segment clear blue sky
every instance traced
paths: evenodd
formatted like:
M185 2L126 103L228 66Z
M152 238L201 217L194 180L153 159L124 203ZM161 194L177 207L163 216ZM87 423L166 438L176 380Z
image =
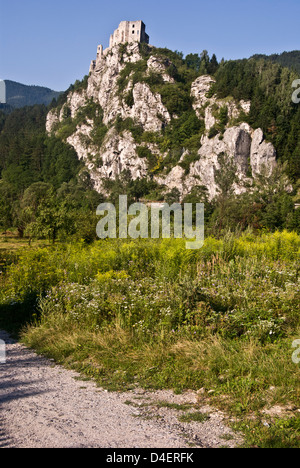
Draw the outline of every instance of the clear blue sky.
M146 23L151 45L182 51L185 55L189 53L199 53L206 48L211 56L214 52L218 58L233 59L248 57L256 53L270 54L300 49L299 39L300 21L300 0L206 0L104 0L0 0L0 79L9 79L23 83L46 86L56 90L64 90L77 79L82 79L89 70L90 61L95 58L97 45L102 43L104 47L108 46L109 36L122 20L136 20L141 19Z

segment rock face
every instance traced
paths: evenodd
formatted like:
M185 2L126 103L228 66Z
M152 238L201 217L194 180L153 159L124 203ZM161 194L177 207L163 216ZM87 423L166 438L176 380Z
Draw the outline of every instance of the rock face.
M126 132L121 136L113 129L111 129L108 134L106 139L102 147L102 154L101 152L102 164L100 167L90 167L91 177L94 182L95 188L101 192L102 188L102 181L107 178L114 179L124 171L129 171L133 180L145 177L147 173L147 166L145 160L138 157L136 153L136 145L130 132Z
M180 188L181 194L187 195L195 185L202 185L207 187L209 199L213 199L218 193L218 187L215 181L215 171L221 169L218 156L223 155L229 164L234 164L236 168L237 177L239 181L235 188L235 193L242 193L251 182L250 175L254 176L266 171L269 176L276 165L276 152L273 145L262 140L262 132L260 129L253 131L246 122L237 126L226 129L222 140L220 140L218 135L210 139L206 136L202 137L202 145L199 151L199 160L191 165L189 176L184 176L184 170L179 166L175 166L168 175L165 180L160 177L159 182L164 183L171 188L175 187Z
M164 122L170 122L171 118L169 113L162 103L161 96L158 94L153 94L147 84L143 83L137 83L133 89L133 94L134 104L131 110L127 109L127 115L135 120L140 124L141 124L145 131L159 132L162 128L162 118Z
M161 82L169 86L175 85L175 80L168 71L172 65L170 60L155 54L146 60L141 54L138 42L114 46L101 53L95 62L85 85L71 91L63 105L51 110L47 117L46 128L48 133L53 133L62 138L74 148L79 158L85 162L96 190L103 191L103 180L114 179L124 171L129 171L133 179L149 177L149 170L147 158L139 156L139 147L143 146L160 160L164 160L168 153L161 150L155 142L142 143L137 141L131 127L136 126L151 134L162 135L164 129L178 118L170 113L159 93L154 92L146 79L137 79L135 72L141 64L144 77L160 76ZM232 99L219 99L211 93L211 88L215 81L212 77L205 75L196 79L191 86L192 105L197 118L203 122L205 129L199 142L199 151L188 170L183 169L182 162L189 153L184 151L180 160L167 172L155 173L151 175L157 183L166 187L166 192L176 187L182 196L188 194L194 186L201 185L207 187L209 199L213 199L218 192L215 173L223 168L220 165L220 155L223 159L223 164L234 165L238 182L234 187L236 194L246 190L246 184L263 171L270 175L276 164L276 152L271 143L265 142L262 130L258 129L254 131L248 124L242 122L240 117L250 112L251 103L244 101L237 102Z
M149 74L151 72L159 73L162 77L165 82L173 83L176 81L167 73L167 69L171 64L170 60L151 56L147 62Z
M200 119L204 108L205 112L205 124L206 130L210 130L217 122L217 115L221 108L227 108L227 115L229 120L237 119L243 110L246 114L250 112L251 103L248 101L241 101L237 103L231 98L225 99L227 100L217 99L215 96L207 97L210 90L215 81L212 77L205 75L199 77L192 85L191 90L191 94L194 100L193 107Z
M276 165L276 153L274 148L272 144L264 141L263 133L261 129L257 129L253 134L251 148L251 152L250 156L252 172L254 176L261 173L263 170L267 171L267 175L271 174L273 169Z

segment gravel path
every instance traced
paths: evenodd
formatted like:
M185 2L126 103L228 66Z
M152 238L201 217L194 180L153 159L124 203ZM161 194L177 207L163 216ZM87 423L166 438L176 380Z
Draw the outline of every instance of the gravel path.
M192 392L181 395L174 395L170 391L146 392L140 389L126 393L108 392L98 387L91 381L81 381L77 373L63 368L29 350L22 345L13 341L6 333L0 331L0 339L6 343L6 363L0 364L0 448L191 448L191 441L195 447L212 447L227 446L234 447L239 440L224 424L223 415L208 408L200 409L209 413L209 419L203 423L179 423L178 418L179 411L156 404L160 402L195 403L198 396ZM228 440L224 441L224 434Z

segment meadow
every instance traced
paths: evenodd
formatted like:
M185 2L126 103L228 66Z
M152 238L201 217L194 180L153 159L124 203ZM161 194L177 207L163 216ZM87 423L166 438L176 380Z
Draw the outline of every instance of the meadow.
M299 376L299 364L293 362L293 342L300 338L300 267L299 262L300 236L293 232L255 233L249 230L239 234L227 233L221 238L207 237L202 249L195 251L186 250L184 239L139 240L100 240L88 245L83 242L45 246L36 245L11 249L0 249L0 328L5 328L30 347L64 365L77 370L87 377L95 379L100 386L112 390L123 391L139 386L150 389L171 388L177 393L188 389L199 390L199 399L226 411L233 427L245 434L245 447L300 447Z

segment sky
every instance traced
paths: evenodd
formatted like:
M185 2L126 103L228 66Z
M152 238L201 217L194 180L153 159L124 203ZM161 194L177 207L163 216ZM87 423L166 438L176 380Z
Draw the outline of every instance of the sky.
M205 48L211 56L214 52L219 60L246 58L257 53L269 54L300 49L299 39L300 19L300 0L206 0L116 0L0 0L0 79L17 81L23 84L45 86L58 91L66 90L77 79L81 80L88 73L91 60L95 59L98 44L103 44L104 48L108 47L110 34L116 29L121 21L143 20L152 45L180 51L186 55L190 53L201 53Z

